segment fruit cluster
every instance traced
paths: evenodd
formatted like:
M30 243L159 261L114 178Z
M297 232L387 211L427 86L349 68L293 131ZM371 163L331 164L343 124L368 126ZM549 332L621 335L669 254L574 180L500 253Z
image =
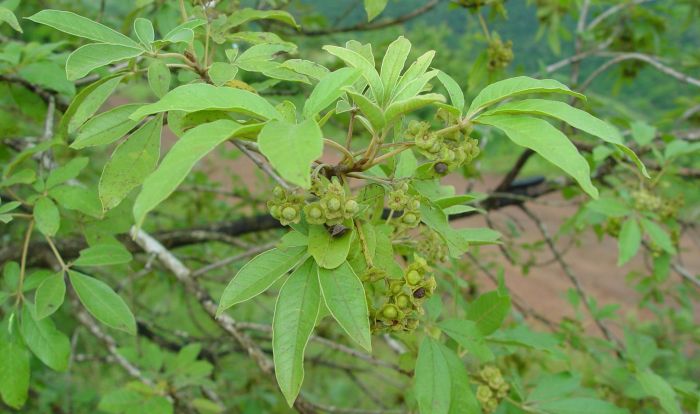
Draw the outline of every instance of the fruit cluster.
M499 369L494 366L487 366L479 371L479 379L480 385L478 385L476 394L477 400L481 403L484 413L491 413L495 411L500 403L507 395L510 388L508 384L504 379Z
M663 219L667 219L675 217L684 203L683 198L677 198L666 200L644 189L632 192L632 197L634 201L634 205L637 210L646 211L658 214Z
M287 225L297 223L301 220L301 212L304 201L303 196L287 190L279 186L276 186L273 191L273 198L267 202L267 205L271 215L283 225Z
M448 134L439 134L430 130L430 123L423 121L417 121L413 120L409 124L406 132L409 139L413 139L420 153L428 159L433 161L433 171L437 174L442 176L459 167L470 162L479 155L480 151L477 139L469 137L470 127L459 128Z
M445 242L437 232L425 226L421 231L421 235L420 240L417 246L417 252L429 262L432 263L437 263L444 262L448 259L449 251Z
M405 270L403 279L387 279L386 302L378 309L373 309L370 314L374 322L373 327L374 332L389 331L412 331L418 327L418 316L424 313L422 305L425 300L432 296L436 287L436 282L431 269L424 258L416 255L413 261Z
M417 226L420 222L420 201L418 196L413 196L408 193L408 184L402 183L389 192L387 205L392 211L396 212L400 211L402 213L398 220L404 226L412 228Z
M267 203L271 215L280 221L282 225L297 223L301 220L301 211L305 214L308 224L324 224L328 226L332 226L355 217L360 209L358 202L347 194L343 185L334 177L332 181L325 179L315 180L311 193L318 198L307 202L304 197L292 191L288 191L281 187L276 187L273 192L273 199Z
M512 46L512 41L503 42L497 33L493 33L489 43L487 51L488 63L488 70L493 71L504 69L513 61L514 57Z

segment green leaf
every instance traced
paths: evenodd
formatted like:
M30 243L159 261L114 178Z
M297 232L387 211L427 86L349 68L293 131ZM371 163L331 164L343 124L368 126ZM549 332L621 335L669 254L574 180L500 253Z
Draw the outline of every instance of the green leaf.
M171 74L170 70L165 63L161 60L156 59L149 65L147 75L149 86L156 96L161 98L170 90Z
M374 132L380 131L386 124L386 120L383 112L380 107L363 95L352 91L345 87L345 90L352 99L357 107L359 107L362 113L366 116L370 123Z
M468 243L462 235L460 230L456 230L450 226L446 214L438 207L426 199L420 206L421 216L421 221L439 234L442 239L446 242L451 257L457 258L464 254L468 248Z
M414 390L419 408L420 414L448 414L450 410L451 390L451 382L447 362L442 355L441 344L430 337L426 336L420 346L415 371L415 385Z
M574 107L564 102L540 99L528 99L523 101L509 102L504 104L486 112L485 115L506 113L517 114L530 114L548 116L558 119L567 123L575 128L597 137L606 142L614 145L621 151L630 157L644 175L649 178L646 168L639 158L631 149L624 145L624 139L618 130L613 126L580 109Z
M129 116L133 120L138 120L149 114L172 111L193 112L207 110L220 110L237 112L265 120L270 119L278 119L282 117L275 108L263 98L256 94L242 89L226 87L218 87L210 84L199 83L180 86L170 91L157 102L152 104L146 105L135 111Z
M510 97L526 94L539 93L558 93L570 95L585 100L585 97L580 93L572 91L565 85L555 80L549 79L540 80L524 76L520 76L500 81L492 84L483 89L475 98L470 105L467 115L471 116L488 106Z
M539 403L537 407L539 411L548 414L587 414L591 413L600 414L623 414L630 413L625 409L620 408L608 402L591 398L577 397Z
M115 149L110 160L106 164L101 175L98 187L100 201L104 212L119 205L126 196L135 188L139 186L148 175L152 173L156 166L160 155L160 149L163 115L159 114L133 133Z
M637 220L633 218L629 218L622 224L618 239L618 266L621 266L626 263L635 256L641 246L642 236Z
M234 305L248 300L264 292L298 263L306 254L306 246L292 247L283 250L274 248L258 255L243 266L227 285L222 294L217 311L217 316L221 315L224 311Z
M381 101L383 103L388 101L393 93L405 64L406 60L411 49L411 43L404 37L400 36L388 46L386 53L382 61L380 76L384 89L384 95ZM367 0L365 4L367 7Z
M52 314L60 308L64 300L66 288L63 271L61 271L45 279L38 287L35 294L35 316L38 321Z
M135 109L139 108L143 104L125 104L101 113L88 121L79 128L77 136L70 147L74 149L81 149L86 147L110 144L122 137L136 126L139 122L128 118Z
M318 63L307 60L301 59L290 59L283 62L281 66L287 68L291 69L298 73L302 74L319 81L331 72L324 66ZM359 71L357 75L359 78Z
M322 111L338 99L344 92L342 88L346 86L351 85L362 75L359 70L351 68L342 68L326 74L318 83L307 100L304 105L303 112L304 117L309 118L313 117Z
M56 10L43 10L27 18L37 23L50 26L62 32L100 42L125 46L133 48L139 48L139 44L126 36L106 26L71 12Z
M111 243L107 244L98 244L87 248L80 251L79 259L78 257L73 264L75 266L85 267L96 266L104 266L122 264L130 262L133 259L131 254L123 245L116 243Z
M593 185L590 178L590 168L587 161L565 135L544 120L527 116L489 115L491 116L480 116L476 122L500 128L515 144L531 149L553 164L557 166L576 180L585 192L593 198L598 198L598 190Z
M473 302L469 306L467 310L466 318L474 322L481 333L485 336L492 334L499 328L507 316L510 310L511 302L510 296L501 294L498 290L487 292L481 295Z
M272 339L273 354L276 378L282 392L290 406L292 406L301 388L304 376L303 362L305 349L314 328L319 312L321 301L319 282L317 274L317 269L313 259L309 258L291 274L281 289L276 302L272 326L273 330Z
M150 50L155 39L155 34L154 30L153 25L150 20L143 18L139 17L134 20L134 32L136 36L139 40L143 46Z
M136 335L136 323L133 315L124 300L105 283L94 278L72 270L68 271L70 281L79 299L89 313L93 315L99 321L112 328L124 331L132 335Z
M324 225L311 225L309 228L309 240L308 251L314 258L319 267L330 269L334 269L344 263L348 255L352 240L353 235L353 231L347 231L344 235L333 237Z
M222 62L215 62L209 67L208 74L215 86L220 86L233 79L234 79L238 71L238 67L230 63Z
M71 160L64 165L52 170L47 179L45 186L47 189L51 189L57 185L76 178L79 174L87 165L90 159L86 157L78 157Z
M71 96L75 95L75 84L67 79L64 68L56 62L38 62L28 64L22 67L18 70L18 74L24 79L31 83L57 92L64 95Z
M463 240L471 244L477 245L484 244L491 244L498 243L501 237L501 233L497 231L490 228L461 228L456 230L459 233Z
M457 82L450 76L444 72L440 71L437 75L438 80L441 82L447 91L452 104L459 112L460 117L464 111L465 103L465 99L464 94L461 88Z
M560 342L555 336L551 334L533 331L529 330L526 325L517 325L516 327L506 330L499 330L487 338L488 342L494 343L502 345L523 347L531 349L554 352L556 347Z
M334 269L318 268L318 276L324 301L328 309L334 318L350 337L363 348L371 353L371 338L369 322L369 312L364 288L362 283L351 267L346 261Z
M52 369L58 371L64 371L67 369L71 351L71 345L68 337L56 329L54 324L49 317L36 322L33 313L33 307L29 306L24 306L22 312L22 318L20 328L25 343L30 350L45 364Z
M41 197L35 203L33 212L36 225L39 231L45 235L50 237L54 236L60 227L60 216L59 211L54 202L49 197Z
M30 354L23 343L17 338L6 338L0 335L0 394L4 403L16 409L20 409L27 401L30 377Z
M372 21L380 14L381 14L386 7L389 0L364 0L364 7L366 12L368 16L368 21Z
M637 373L636 378L646 393L646 394L659 400L660 405L667 414L682 414L682 412L676 398L676 394L671 385L662 377L647 369L647 370Z
M86 215L97 218L101 218L103 214L97 194L96 189L79 186L60 185L49 190L49 195L59 204L61 208L65 209L78 211Z
M610 197L604 197L598 199L589 201L586 205L588 208L607 217L624 217L628 215L632 212L629 207L617 199Z
M287 24L294 27L299 27L292 15L285 11L281 10L259 10L250 8L246 8L235 12L228 17L226 24L226 28L234 28L251 21L260 20L276 20Z
M477 358L482 363L493 361L495 357L493 353L486 344L484 338L475 322L467 320L449 319L440 323L439 326L442 331L458 343Z
M632 134L633 139L641 146L645 146L652 142L656 135L656 128L642 121L635 121L630 124L630 127Z
M72 134L82 125L96 113L104 103L110 97L122 80L124 76L114 76L112 77L107 77L91 84L80 91L72 101L61 120L58 128L61 134Z
M373 62L369 61L367 58L355 51L341 47L328 45L323 47L327 52L343 60L348 66L356 68L360 70L362 75L368 83L374 97L377 102L381 102L384 94L383 84L379 74L376 69Z
M70 54L66 62L66 75L68 80L77 80L87 75L93 70L115 62L136 57L144 53L142 48L112 44L95 43L82 46Z
M441 94L429 93L423 95L415 96L411 98L395 101L386 108L385 115L387 122L390 122L399 116L438 102L444 102L445 98Z
M395 92L391 101L396 102L411 99L428 89L428 83L440 72L437 70L432 70L425 73L406 83L395 89Z
M413 63L408 68L401 77L395 89L394 95L407 88L409 84L413 83L417 79L425 74L431 63L435 55L435 51L431 50L422 55Z
M462 364L461 360L449 349L431 337L426 336L421 343L416 361L414 390L420 413L425 414L446 414L481 413L481 409L473 394L467 373Z
M310 176L311 170L311 163L323 154L323 133L314 119L308 119L296 125L285 121L272 121L266 124L260 132L258 139L260 151L265 155L272 165L286 181L308 189L311 184Z
M194 29L204 25L208 22L204 19L193 19L179 25L171 30L163 37L162 41L156 41L156 46L160 48L159 42L182 43L191 43L194 39Z
M12 11L5 7L0 7L0 23L5 22L17 32L24 33L16 17Z
M650 237L651 241L660 247L665 251L673 255L676 251L673 245L673 243L667 232L654 222L648 219L642 218L641 220L641 224L646 234Z
M399 178L408 178L413 176L418 165L418 162L412 150L409 149L404 151L399 155L395 170L394 177L398 179Z
M177 188L197 162L217 146L245 128L232 120L219 120L209 123L200 125L187 131L172 147L156 170L144 180L142 189L135 201L133 208L133 213L137 226L141 226L146 214L167 198Z

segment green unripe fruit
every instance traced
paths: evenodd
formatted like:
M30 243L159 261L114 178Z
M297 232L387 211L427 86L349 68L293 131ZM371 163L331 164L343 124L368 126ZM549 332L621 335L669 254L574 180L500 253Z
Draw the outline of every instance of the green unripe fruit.
M322 217L323 213L321 209L319 207L315 206L312 207L308 209L308 216L314 219L318 219Z
M287 220L293 220L297 215L297 210L292 207L285 207L282 211L282 217Z
M422 276L415 270L410 270L406 275L406 281L407 281L409 285L415 285L419 284L422 280Z
M327 208L331 211L335 211L339 210L341 206L340 202L341 201L336 198L332 198L328 200L326 204Z
M280 207L275 205L274 205L270 207L270 214L275 218L279 218L280 216Z
M396 280L391 280L389 283L389 290L392 295L398 294L402 289L405 283L404 280L398 280L394 279Z
M405 223L411 225L411 224L415 224L417 220L417 216L415 214L411 213L407 213L403 215L402 221Z
M405 294L400 294L402 295L397 296L395 301L397 306L402 309L405 309L409 307L411 302L409 297Z
M280 198L284 197L285 193L284 189L278 186L273 189L273 193L274 197L279 198Z
M385 304L381 312L383 318L390 319L395 319L397 318L399 314L399 310L398 309L395 305L387 304Z
M478 400L482 403L485 403L489 401L493 395L492 391L488 386L484 385L479 385L477 389L476 395L477 399Z
M414 211L419 209L420 207L420 201L416 199L413 199L409 204L409 208Z
M352 214L356 213L359 209L359 207L358 203L354 200L348 200L345 204L345 209L348 213Z

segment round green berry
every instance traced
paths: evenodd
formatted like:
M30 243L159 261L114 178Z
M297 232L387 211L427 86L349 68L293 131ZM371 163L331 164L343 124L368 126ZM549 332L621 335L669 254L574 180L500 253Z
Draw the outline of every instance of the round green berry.
M297 215L297 210L292 207L287 207L283 208L281 214L284 219L289 220L293 220Z
M327 208L331 211L336 211L340 209L341 205L340 201L339 199L334 197L335 198L330 198L326 203Z
M270 207L270 214L275 218L279 218L280 216L280 207L276 205L274 205Z
M477 388L476 396L479 401L483 403L487 402L492 398L493 394L492 390L488 386L484 385L479 385Z
M411 302L409 296L405 294L401 294L396 297L395 301L397 306L402 309L405 309L409 307Z
M415 224L417 220L417 216L415 214L411 213L407 213L403 215L402 221L405 223L409 225Z
M358 203L354 200L348 200L345 204L345 209L348 213L352 214L356 213L359 209L359 207Z
M398 309L395 305L387 304L382 308L382 309L381 313L383 318L390 319L395 319L397 318L399 314L399 310Z
M284 189L281 187L278 186L273 189L273 193L274 197L279 198L280 198L284 197L285 193Z
M400 293L405 283L404 280L398 279L394 279L389 282L389 290L391 294L395 294Z
M422 276L415 270L410 270L406 275L406 281L407 281L409 285L418 285L422 280Z
M313 206L308 209L308 216L313 219L318 219L322 217L323 213L322 209L317 206Z
M420 207L420 201L416 199L414 199L409 203L409 207L410 209L415 211L419 209Z

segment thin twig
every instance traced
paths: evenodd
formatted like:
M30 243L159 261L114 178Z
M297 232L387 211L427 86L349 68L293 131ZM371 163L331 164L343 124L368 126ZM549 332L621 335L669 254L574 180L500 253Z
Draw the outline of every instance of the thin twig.
M188 293L195 297L203 308L218 325L239 343L258 366L261 371L269 377L274 377L273 364L271 360L256 343L236 326L236 321L226 314L216 317L218 306L209 295L192 277L192 272L176 257L155 239L140 229L133 227L130 234L134 240L145 252L156 255L160 262L181 282ZM317 411L301 394L294 403L294 409L303 414L313 414Z
M531 211L525 205L519 205L520 209L535 223L543 237L547 245L562 269L573 285L595 323L601 331L608 341L619 347L617 339L612 334L607 326L599 319L595 315L589 296L583 287L578 277L571 268L568 263L564 260L556 246L547 228L540 218Z

